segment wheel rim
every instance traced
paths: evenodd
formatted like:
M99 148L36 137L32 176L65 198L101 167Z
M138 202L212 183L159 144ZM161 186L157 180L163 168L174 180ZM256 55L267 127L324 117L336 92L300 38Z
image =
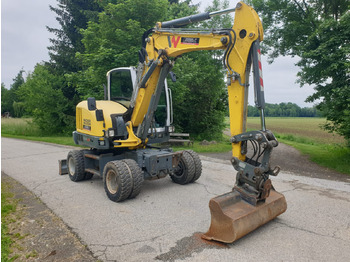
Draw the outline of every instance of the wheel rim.
M106 185L108 190L111 194L115 194L118 190L117 175L113 170L109 170L106 175Z
M185 170L185 166L182 159L181 159L178 165L175 170L174 175L178 177L181 177L183 174Z
M74 161L72 157L71 158L70 156L68 165L69 169L69 172L71 176L74 176L75 172L75 165Z

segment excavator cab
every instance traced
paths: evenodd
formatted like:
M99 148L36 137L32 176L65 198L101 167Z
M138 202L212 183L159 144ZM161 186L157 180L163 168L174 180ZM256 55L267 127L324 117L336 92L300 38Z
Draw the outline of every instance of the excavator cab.
M137 70L135 67L122 67L120 68L115 68L107 72L107 87L105 90L105 100L115 101L129 109L131 102L138 91ZM148 144L166 142L169 138L169 133L175 129L171 125L173 121L172 102L171 91L168 87L167 80L165 80L163 89L162 89L156 111L154 113L154 120L148 131Z
M123 105L127 108L130 106L130 102L132 95L134 89L133 84L135 82L136 78L135 72L129 68L117 68L110 70L107 74L108 87L107 90L108 91L107 96L107 100L115 101Z

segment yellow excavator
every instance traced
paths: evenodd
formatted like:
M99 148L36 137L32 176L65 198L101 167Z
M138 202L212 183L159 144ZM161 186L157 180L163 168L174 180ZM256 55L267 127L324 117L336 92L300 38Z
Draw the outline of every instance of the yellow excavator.
M285 212L287 205L283 195L275 191L269 176L277 176L280 167L270 168L271 150L279 144L272 132L266 129L264 114L265 99L260 54L260 43L263 39L263 28L260 20L253 8L240 1L235 8L214 12L209 12L164 22L159 22L152 28L144 33L142 40L142 47L139 53L139 66L113 69L107 73L107 83L104 100L88 99L79 103L76 109L76 129L73 133L73 138L76 144L85 146L91 149L75 150L68 153L67 159L59 161L61 174L68 174L72 182L90 179L94 174L102 177L106 194L111 200L116 202L135 197L139 194L144 179L157 179L169 175L176 184L187 184L196 181L202 174L202 164L197 154L191 150L175 152L168 148L158 148L152 145L168 141L172 126L172 111L171 92L167 85L166 79L178 57L188 52L204 50L224 50L224 64L227 70L227 81L232 149L232 165L237 171L236 182L231 192L216 197L210 200L211 224L207 233L203 234L204 239L231 243ZM260 111L261 119L261 131L246 131L249 78L251 67L253 71L255 102ZM234 26L229 29L187 29L183 27L191 23L205 20L217 15L225 14L235 12ZM252 152L248 154L248 146Z

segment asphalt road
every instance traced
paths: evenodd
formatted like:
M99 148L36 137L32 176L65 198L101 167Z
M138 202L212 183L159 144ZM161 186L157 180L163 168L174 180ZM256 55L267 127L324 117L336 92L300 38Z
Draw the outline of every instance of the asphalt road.
M342 182L299 176L281 172L278 177L272 178L275 188L286 196L288 207L287 211L276 219L232 244L228 245L209 244L202 241L199 236L208 229L210 222L208 203L212 197L230 191L235 179L235 172L228 162L206 158L202 158L203 174L196 183L182 186L173 183L169 177L155 181L146 181L139 196L135 199L119 203L109 201L104 191L102 180L96 176L90 181L74 183L67 176L58 176L58 160L66 158L70 148L61 146L12 139L2 138L1 168L3 172L20 182L35 194L77 234L98 259L105 261L251 261L350 261L350 179L346 182Z

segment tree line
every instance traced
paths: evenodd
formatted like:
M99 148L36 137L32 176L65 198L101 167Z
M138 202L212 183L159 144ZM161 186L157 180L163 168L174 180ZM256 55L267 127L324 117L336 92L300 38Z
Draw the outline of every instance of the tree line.
M265 104L265 108L264 112L266 117L322 117L322 112L315 107L317 106L311 107L305 107L301 108L301 107L294 103L289 102L287 103L271 104L267 103ZM248 106L248 117L256 117L260 116L260 112L259 111L256 107L249 105Z
M2 85L2 110L9 110L13 116L30 115L35 123L46 133L71 133L75 128L75 107L78 102L90 96L102 99L106 72L114 67L136 66L143 33L154 26L156 22L169 20L198 13L198 7L187 0L57 0L57 7L50 7L59 23L59 28L47 28L54 35L48 48L50 57L49 61L38 63L24 82L23 69L18 73L9 91ZM315 93L307 98L308 102L319 102L314 109L299 109L291 105L267 105L266 115L296 116L322 113L328 121L324 128L331 132L336 132L350 141L350 65L349 61L350 47L350 23L349 0L332 1L328 0L249 0L262 19L265 32L262 48L271 60L282 55L296 56L300 58L297 64L299 68L298 81L301 86L307 84L315 86ZM178 82L169 84L173 91L175 124L178 130L191 133L199 138L214 139L221 136L224 125L224 118L227 111L227 98L223 68L221 64L222 53L205 51L187 54L178 59L173 71L178 75ZM230 28L233 22L230 16L225 15L203 23L198 27ZM227 0L214 0L207 11L225 9L229 4ZM249 108L250 114L255 115L256 111Z

